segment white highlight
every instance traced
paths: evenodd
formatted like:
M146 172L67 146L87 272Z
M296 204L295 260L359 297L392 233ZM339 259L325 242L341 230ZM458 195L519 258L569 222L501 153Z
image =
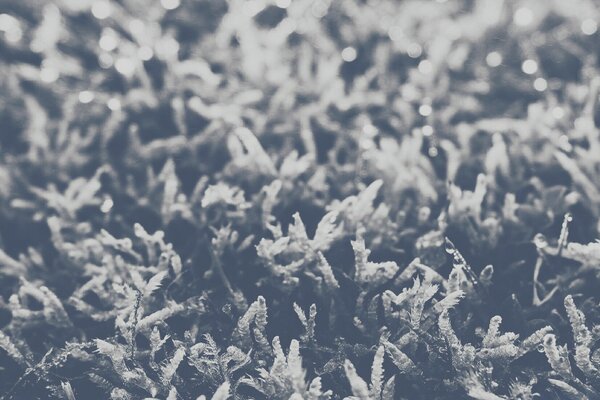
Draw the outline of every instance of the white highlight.
M104 1L100 0L102 1L97 1L92 4L91 11L93 16L98 19L101 20L108 18L112 13L112 7L111 5L108 1Z
M419 114L426 117L427 116L431 115L432 111L432 107L430 105L426 104L422 104L419 108L418 113L419 111Z
M352 47L347 47L342 50L341 56L342 54L342 59L346 62L350 62L354 61L357 57L357 50Z
M547 81L543 78L536 78L533 84L536 91L542 92L546 90L548 86L548 85Z
M516 10L513 16L513 20L516 25L524 27L530 25L533 21L534 17L533 13L531 9L525 7L521 7Z
M181 1L179 0L161 0L161 5L167 10L173 10L179 7L181 3Z
M500 66L503 60L502 56L499 52L495 51L488 53L486 57L486 62L488 66L492 67L496 67Z
M598 29L598 25L596 21L592 19L586 19L584 20L583 20L580 27L582 32L586 35L592 35L596 33Z
M86 90L82 91L81 91L78 96L79 101L83 104L87 104L93 101L95 96L95 95L93 92Z
M526 59L522 64L522 71L527 74L531 75L537 72L538 68L538 65L536 61L531 59Z

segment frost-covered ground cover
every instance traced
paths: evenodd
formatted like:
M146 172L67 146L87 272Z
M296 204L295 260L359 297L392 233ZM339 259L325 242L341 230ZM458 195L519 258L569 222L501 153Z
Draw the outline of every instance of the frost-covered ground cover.
M4 399L371 399L600 399L600 246L598 242L600 209L600 74L600 6L596 1L194 0L1 0L0 11L0 390Z

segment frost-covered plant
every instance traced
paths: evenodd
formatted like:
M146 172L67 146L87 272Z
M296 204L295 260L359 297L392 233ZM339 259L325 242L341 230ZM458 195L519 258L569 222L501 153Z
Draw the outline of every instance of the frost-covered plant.
M293 215L294 222L288 226L288 234L272 240L263 238L256 247L258 256L263 259L272 272L273 275L280 278L284 286L294 286L298 284L300 279L298 275L300 274L316 282L323 282L325 286L331 290L337 288L338 284L329 264L322 253L329 249L332 243L342 235L341 227L338 223L338 212L329 212L322 218L317 227L313 239L309 238L299 213Z
M219 1L59 0L40 2L25 0L4 4L0 16L0 118L0 397L7 399L49 398L176 399L474 399L599 398L600 388L596 288L600 277L599 210L598 66L597 27L598 4L588 0L575 4L483 1L430 2L297 0Z
M346 399L376 399L380 400L393 399L394 393L394 377L389 378L389 380L384 381L384 372L383 364L385 352L384 346L380 345L376 351L371 370L371 384L369 385L358 375L354 366L351 361L346 360L344 364L344 369L350 384L353 395Z
M587 397L594 398L599 384L600 385L597 358L592 356L592 347L598 339L595 326L593 332L586 326L585 315L576 306L571 295L564 298L564 304L571 327L574 341L574 354L570 352L566 345L557 345L556 336L548 333L544 338L544 351L555 377L547 380L562 393L570 398L583 398ZM573 359L577 370L570 364Z

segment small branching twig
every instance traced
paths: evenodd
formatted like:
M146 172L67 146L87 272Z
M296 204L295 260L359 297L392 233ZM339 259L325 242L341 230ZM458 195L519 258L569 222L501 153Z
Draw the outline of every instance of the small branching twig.
M541 300L538 293L538 286L543 287L543 286L539 281L539 275L547 255L553 255L560 256L568 241L569 224L572 220L572 214L567 212L564 216L556 249L550 247L546 239L543 235L539 234L534 238L534 242L538 255L534 269L533 280L533 306L540 306L550 300L560 287L557 285Z
M130 357L133 362L135 353L135 342L136 332L138 321L138 314L140 306L142 296L142 292L136 288L136 301L134 306L133 315L133 320L130 328L131 334L131 338Z
M557 255L560 256L563 249L567 242L568 238L568 232L569 234L568 226L571 221L572 221L572 214L567 212L564 217L559 238L558 240Z

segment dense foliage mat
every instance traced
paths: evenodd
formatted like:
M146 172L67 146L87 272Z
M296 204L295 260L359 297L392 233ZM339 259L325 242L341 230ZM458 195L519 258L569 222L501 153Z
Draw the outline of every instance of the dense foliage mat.
M313 399L600 399L600 385L599 230L600 204L599 9L597 1L193 0L0 0L0 392L4 399Z

